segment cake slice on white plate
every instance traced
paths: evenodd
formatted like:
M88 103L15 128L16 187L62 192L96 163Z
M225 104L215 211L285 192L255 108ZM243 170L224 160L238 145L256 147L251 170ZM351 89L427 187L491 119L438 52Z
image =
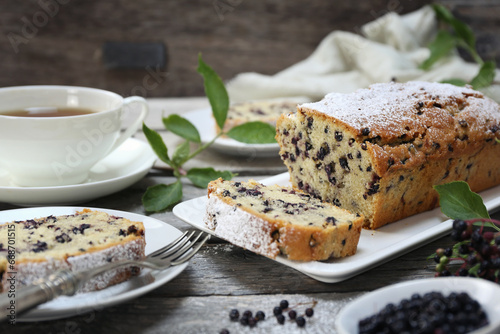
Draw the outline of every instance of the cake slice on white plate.
M317 260L326 260L333 257L343 257L355 254L360 235L363 218L331 204L323 202L301 191L275 185L267 186L252 180L245 182L238 182L220 179L210 182L208 188L208 200L204 221L208 228L214 231L216 235L236 245L265 256L273 258L281 254L292 260L308 261Z

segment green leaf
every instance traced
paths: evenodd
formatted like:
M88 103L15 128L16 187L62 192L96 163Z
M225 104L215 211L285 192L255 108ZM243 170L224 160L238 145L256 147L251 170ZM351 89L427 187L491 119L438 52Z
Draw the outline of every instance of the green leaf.
M181 137L187 140L197 143L201 143L200 135L198 131L194 125L188 120L176 114L172 114L166 118L161 119L168 130Z
M217 179L220 177L226 180L231 180L235 175L229 171L217 171L210 167L208 168L193 168L188 171L187 176L195 186L202 188L206 188L209 182Z
M229 107L229 98L226 89L222 80L212 68L205 63L204 63L200 53L199 58L199 65L197 71L204 77L204 83L205 93L209 101L212 108L212 112L218 126L222 129L226 120L227 114Z
M182 198L182 185L180 181L176 182L168 185L162 184L155 185L148 188L142 198L142 202L144 207L146 211L151 212L156 212L164 210L179 202Z
M452 219L456 219L467 220L477 218L489 218L489 215L481 197L477 194L471 191L469 185L463 181L456 181L441 185L435 185L434 188L438 193L440 202L441 210L445 215Z
M183 143L176 147L176 149L172 157L172 162L174 166L179 167L187 161L189 156L190 150L190 146L189 141L184 141Z
M442 5L436 4L432 4L432 7L436 15L437 19L449 24L455 19L453 15L447 8Z
M450 25L453 29L457 37L464 41L469 48L474 49L476 41L474 34L471 28L467 25L454 17L454 16L446 7L437 4L433 4L432 6L435 12L438 19Z
M168 155L168 150L161 136L155 131L150 129L143 123L142 129L149 143L153 150L156 154L161 160L169 165L172 163Z
M467 82L461 79L451 78L453 79L442 80L441 83L446 83L451 84L456 86L460 86L462 87L468 84L467 83Z
M455 36L444 30L440 30L433 41L429 45L430 55L420 66L421 69L427 70L435 63L440 59L445 56L449 54L451 50L455 48L457 41Z
M472 30L469 26L457 19L453 19L451 23L451 25L454 30L457 37L464 41L467 46L472 50L475 49L476 40L474 34Z
M251 144L276 143L275 137L276 135L276 131L275 127L267 123L257 121L255 122L250 122L239 125L233 128L226 133L227 136L238 141Z
M488 61L483 63L480 69L478 74L472 79L471 84L472 85L474 89L478 89L482 88L487 87L493 82L495 75L496 65L494 61Z
M494 222L482 221L477 221L479 222L474 222L473 225L476 226L487 228L491 228L496 230L500 232L500 227L493 223Z
M468 270L469 275L473 275L474 276L479 277L479 271L481 264L482 263L478 263L472 267Z

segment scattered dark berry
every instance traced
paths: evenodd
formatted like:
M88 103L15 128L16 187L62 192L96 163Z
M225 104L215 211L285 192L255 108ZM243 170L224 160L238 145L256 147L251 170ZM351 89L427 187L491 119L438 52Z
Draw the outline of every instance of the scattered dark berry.
M244 311L244 312L242 316L247 318L251 318L253 315L252 311L248 310Z
M280 314L276 316L277 322L280 324L284 324L285 320L285 319L284 315Z
M239 318L239 311L236 309L232 309L230 312L229 316L232 321L237 321Z
M289 318L293 320L297 317L297 312L294 310L290 310L288 313Z
M313 308L307 308L305 311L305 315L308 317L312 317L314 313L314 312Z
M257 323L257 320L255 318L251 317L248 319L248 323L249 327L255 327Z
M244 317L240 318L240 324L244 326L247 326L249 323L249 319L247 317Z
M282 308L278 306L276 306L275 308L274 306L273 313L276 317L277 316L281 314L282 314Z
M287 300L282 300L280 303L279 307L283 310L284 309L288 308L289 304Z
M255 316L256 318L256 319L260 320L264 320L265 318L265 313L262 311L257 311Z
M230 331L226 329L222 329L220 332L220 334L230 334Z
M302 327L304 327L306 323L306 321L304 317L300 316L298 316L295 321L296 321L297 325L297 326Z

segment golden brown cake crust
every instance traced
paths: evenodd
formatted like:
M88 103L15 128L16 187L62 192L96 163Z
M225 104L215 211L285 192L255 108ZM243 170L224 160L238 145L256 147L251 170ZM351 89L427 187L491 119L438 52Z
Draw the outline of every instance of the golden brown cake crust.
M391 158L395 161L390 165L391 171L400 168L409 169L421 165L424 155L426 160L438 160L465 155L475 152L484 145L484 141L494 139L500 128L500 109L498 104L481 93L468 88L446 84L423 82L376 84L351 94L329 94L320 102L299 105L299 110L314 117L322 117L326 121L334 122L343 127L360 141L366 142L368 146L372 146L373 154L378 163L377 171L381 177L389 169L388 162ZM413 149L418 154L412 154Z
M500 135L500 109L498 104L481 93L468 88L445 84L422 82L376 84L350 94L329 94L322 101L300 105L297 115L282 116L278 121L276 138L281 147L280 153L290 172L292 184L296 187L313 193L324 200L338 200L344 208L365 214L367 227L375 228L410 215L434 208L438 203L438 196L431 186L458 180L467 181L473 191L480 191L500 183L500 169L496 167L500 161L500 145L495 141ZM357 155L360 150L359 163L356 158L344 159L352 165L354 161L366 176L363 184L353 184L352 192L368 190L363 196L355 199L342 190L327 191L321 185L324 171L339 163L339 157ZM311 172L298 172L297 167L315 158L316 176ZM329 179L339 179L348 182L352 169L343 170L344 174L329 175ZM319 160L315 148L319 145L327 145L329 155L322 154ZM350 141L348 145L341 146L331 132L338 132L340 137ZM317 142L324 139L325 143Z

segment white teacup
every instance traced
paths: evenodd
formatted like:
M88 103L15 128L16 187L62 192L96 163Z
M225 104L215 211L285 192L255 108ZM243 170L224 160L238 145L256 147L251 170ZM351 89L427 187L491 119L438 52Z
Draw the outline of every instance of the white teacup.
M87 180L91 168L135 133L147 115L148 109L145 99L136 96L124 98L112 92L93 88L62 86L21 86L15 87L0 88L0 167L6 170L10 175L13 183L19 186L31 186L35 187L68 185L81 183ZM46 108L61 109L89 109L91 113L69 116L38 116L37 112ZM123 111L132 112L131 103L140 105L138 116L125 131L121 132ZM36 110L31 117L20 116L17 110Z

